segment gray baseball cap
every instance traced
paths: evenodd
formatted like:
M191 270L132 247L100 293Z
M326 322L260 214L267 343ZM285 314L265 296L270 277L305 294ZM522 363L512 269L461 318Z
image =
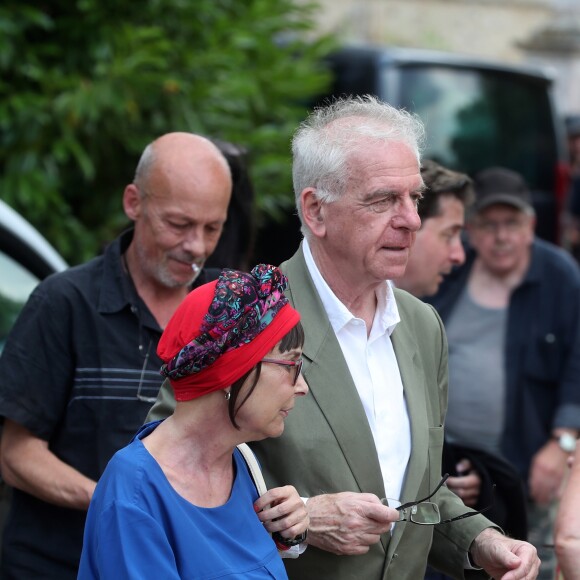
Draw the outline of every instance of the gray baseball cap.
M527 210L532 208L531 195L526 183L522 176L517 172L501 167L492 167L481 171L474 176L474 184L476 195L476 200L472 211L478 212L492 205L499 204L503 204L512 206L522 210Z

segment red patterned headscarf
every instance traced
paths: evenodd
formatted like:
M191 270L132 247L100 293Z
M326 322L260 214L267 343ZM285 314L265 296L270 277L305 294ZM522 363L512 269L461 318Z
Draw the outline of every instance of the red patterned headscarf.
M199 287L189 293L173 315L161 337L157 351L164 363L160 373L169 378L177 401L187 401L231 385L257 364L299 321L300 315L289 303L284 294L288 280L277 267L261 264L253 268L250 274L238 271L223 269L218 280Z

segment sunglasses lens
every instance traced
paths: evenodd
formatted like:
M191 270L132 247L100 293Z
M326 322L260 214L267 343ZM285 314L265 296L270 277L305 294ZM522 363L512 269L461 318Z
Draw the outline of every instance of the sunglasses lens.
M440 513L438 507L435 503L427 502L416 504L411 509L410 518L412 522L424 525L432 525L440 523Z

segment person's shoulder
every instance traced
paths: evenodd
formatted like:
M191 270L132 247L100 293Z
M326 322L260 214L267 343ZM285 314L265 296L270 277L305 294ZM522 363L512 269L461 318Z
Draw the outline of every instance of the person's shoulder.
M401 319L401 321L406 321L410 320L417 321L422 321L427 324L436 324L437 326L441 325L439 316L433 306L428 304L404 290L396 288L394 290L395 298Z
M281 270L288 278L290 280L298 274L308 273L308 269L306 262L302 245L300 245L294 253L294 254L282 262L279 266Z
M61 272L55 273L49 276L39 284L38 289L40 293L45 293L51 295L65 294L74 289L79 289L83 292L89 292L98 282L99 273L102 272L104 260L102 255L94 258L82 264L73 266Z
M407 291L399 288L394 288L394 293L397 305L400 311L401 309L412 310L417 310L421 312L427 312L433 310L430 306L420 299L411 294Z
M153 470L151 463L151 459L143 444L139 441L133 441L116 452L109 461L105 470L99 481L100 488L102 493L107 495L111 493L118 498L130 498L135 492L135 490L141 488L143 475L147 473L151 474Z
M533 260L538 264L542 271L542 278L549 280L554 276L564 277L575 283L580 283L580 269L578 264L570 254L562 248L550 242L537 238L533 242Z
M536 254L543 259L546 259L561 264L566 264L568 267L572 266L576 268L578 267L572 256L567 251L553 243L536 237L533 243L533 249Z

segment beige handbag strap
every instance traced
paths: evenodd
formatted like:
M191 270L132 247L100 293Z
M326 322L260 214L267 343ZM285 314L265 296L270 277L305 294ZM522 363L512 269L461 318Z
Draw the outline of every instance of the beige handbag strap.
M257 460L253 452L246 443L242 443L237 446L247 465L255 485L260 496L264 494L267 490L266 484ZM297 558L300 552L292 550L289 550L288 546L285 547L278 541L283 539L279 532L275 532L273 536L277 546L279 553L282 558ZM306 537L306 533L304 533L302 541L304 541Z
M264 494L267 490L266 484L257 460L253 452L246 443L242 443L237 446L243 457L248 467L253 479L255 485L260 496Z

